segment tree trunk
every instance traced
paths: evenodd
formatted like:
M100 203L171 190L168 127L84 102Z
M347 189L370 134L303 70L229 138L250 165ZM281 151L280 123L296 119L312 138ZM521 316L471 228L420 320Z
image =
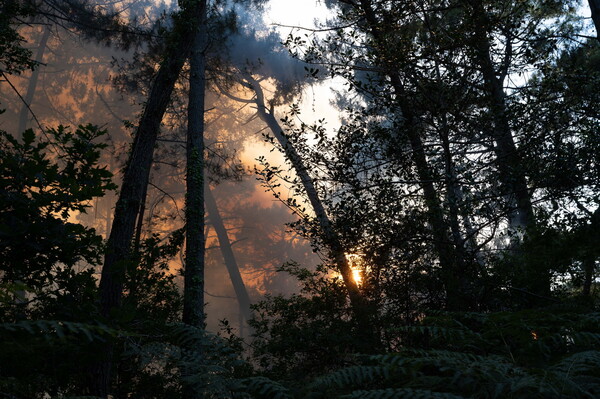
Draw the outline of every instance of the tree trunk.
M173 40L166 53L153 84L149 97L136 132L117 202L111 230L107 244L106 254L100 282L100 290L103 315L108 316L112 310L120 305L122 294L122 285L125 274L125 264L128 259L136 220L149 178L155 144L161 122L177 79L190 51L194 33L190 27L185 26L175 28L179 35L179 40Z
M186 238L183 305L183 322L196 328L203 330L205 326L204 303L204 256L205 252L204 219L204 130L205 90L206 86L205 75L206 64L205 53L208 41L206 23L206 0L198 0L194 3L191 23L195 31L190 59L190 73L189 80L190 84L188 106L186 189ZM185 398L193 399L202 397L202 392L191 383L187 383L184 378L183 387L183 393ZM183 370L184 375L191 376L201 372L194 367L190 366ZM200 348L194 347L187 348L193 356L202 356Z
M193 15L196 32L190 60L190 85L188 109L187 145L186 194L186 240L184 286L184 299L183 322L190 325L200 328L204 327L204 221L204 127L205 81L205 49L207 41L206 18L206 0L201 0L196 3L198 8Z
M468 270L452 244L449 229L444 219L444 215L436 189L433 183L433 174L429 165L421 136L421 130L419 120L414 114L403 84L393 62L384 57L380 57L381 66L390 80L398 108L404 121L402 133L406 134L409 140L413 159L424 195L425 202L427 209L427 216L433 238L433 246L438 255L446 292L446 308L450 310L462 310L470 308L473 304L470 282L467 278ZM371 0L360 0L359 4L355 4L363 13L369 32L374 39L375 49L382 56L386 53L385 37L386 33L381 30L381 26L376 17Z
M266 110L264 94L259 83L247 73L243 77L248 81L248 87L255 92L254 102L257 108L257 114L267 125L276 139L283 149L285 157L289 161L300 180L315 214L316 220L321 230L323 242L328 252L328 257L332 260L335 267L340 274L348 295L358 330L358 334L361 338L362 351L372 351L380 345L377 329L372 323L371 310L368 302L361 292L353 277L353 273L340 237L334 229L316 189L313 180L310 176L302 159L294 147L289 141L271 110Z
M600 41L600 0L588 0L589 5L591 12L591 16L595 26L596 30L596 36L599 41Z
M333 228L331 221L326 212L313 181L309 174L303 161L284 133L272 112L266 110L264 95L260 84L247 74L245 77L250 83L252 89L256 95L255 103L257 107L258 116L265 122L284 151L285 155L299 178L314 212L319 226L323 235L323 240L329 252L329 256L334 262L341 276L349 296L350 301L357 320L363 320L366 325L368 319L366 301L353 277L353 273L347 258L340 238Z
M240 332L247 327L247 322L252 318L252 313L250 308L251 302L243 280L240 273L239 268L229 238L228 233L225 227L215 200L209 185L205 182L205 204L209 219L213 226L217 235L221 252L227 269L238 301L240 312Z
M519 154L510 128L506 95L503 85L503 77L499 77L492 60L490 40L487 36L487 29L489 25L483 5L481 1L477 0L472 2L475 25L473 29L476 61L479 65L484 81L484 89L487 91L490 111L493 123L493 127L490 133L495 144L494 149L499 177L502 189L502 194L507 200L507 208L509 231L511 242L511 249L518 254L522 237L535 223L530 191L525 177L523 161ZM550 275L549 271L531 270L525 265L522 269L518 284L527 291L539 297L547 297L550 293Z
M142 194L142 198L139 210L137 217L137 221L135 231L135 235L133 249L133 254L136 259L140 257L140 251L141 239L143 227L143 221L145 213L147 198L147 191L148 185L146 185Z
M28 117L35 93L39 76L40 68L36 67L33 71L29 80L27 91L24 98L25 103L21 108L19 115L18 134L22 133L27 127L28 121ZM42 35L35 58L36 63L42 64L43 60L43 57L51 31L50 27L46 26Z
M489 97L489 104L493 123L492 138L496 144L494 148L499 174L499 178L503 187L503 194L508 198L508 208L509 224L515 234L532 226L534 219L531 197L523 170L522 160L519 156L509 123L506 99L502 79L498 77L491 56L490 44L485 27L488 26L484 8L480 1L476 1L473 7L476 18L476 28L474 32L477 59L484 79L484 85Z
M584 275L584 283L582 289L582 294L585 296L591 296L591 289L593 281L595 269L596 258L595 254L587 256L583 261ZM596 29L596 38L600 43L600 0L588 0L589 5L593 22ZM600 207L594 213L592 217L592 229L598 237L597 229L600 228L600 222L594 230L594 228L597 224L596 220L600 217ZM600 240L596 239L596 246Z
M584 280L582 290L582 294L585 296L590 296L593 283L596 266L596 260L598 259L600 252L600 206L592 214L590 220L590 224L587 230L586 236L584 239L588 241L586 248L584 259L582 260L582 264L584 271Z
M582 295L585 297L590 297L591 293L591 289L593 281L595 269L595 265L596 261L595 256L587 255L582 262L583 270L584 268L584 279L582 289Z

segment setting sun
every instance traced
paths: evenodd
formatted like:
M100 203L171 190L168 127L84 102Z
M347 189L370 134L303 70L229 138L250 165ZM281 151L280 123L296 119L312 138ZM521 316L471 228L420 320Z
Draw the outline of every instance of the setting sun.
M362 279L363 279L361 270L357 268L352 268L352 277L357 284L359 285L362 283Z
M358 285L362 284L363 280L363 269L361 266L362 259L360 255L356 254L346 254L346 257L350 265L352 272L352 278Z

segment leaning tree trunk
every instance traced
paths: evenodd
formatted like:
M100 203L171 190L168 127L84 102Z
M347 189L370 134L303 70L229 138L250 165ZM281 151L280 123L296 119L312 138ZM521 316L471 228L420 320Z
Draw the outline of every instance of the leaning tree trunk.
M281 146L287 159L291 163L294 170L298 176L314 211L316 220L321 230L323 241L328 252L328 256L333 262L341 276L350 300L350 304L359 330L359 334L364 338L361 343L365 350L371 350L379 345L379 340L376 329L371 322L371 311L368 304L352 275L352 270L340 238L333 226L304 163L292 144L284 134L272 111L266 109L264 96L260 84L248 73L243 73L243 78L248 82L241 84L255 92L255 100L249 100L243 99L221 90L223 94L237 101L256 104L257 114L267 125Z
M148 181L158 132L175 84L190 51L194 32L182 22L183 27L176 27L174 36L178 36L179 40L173 40L168 47L163 61L154 80L150 94L136 132L135 137L124 174L123 180L116 206L111 230L107 245L106 254L100 282L100 292L103 315L108 316L112 310L120 306L122 295L122 287L137 217L141 206Z
M216 202L209 185L205 182L205 204L209 219L215 230L219 242L219 246L237 298L241 316L240 334L252 317L252 313L250 308L251 302L245 285L241 275L239 269L226 228L225 227Z
M255 102L258 115L267 125L283 150L286 158L291 164L299 178L315 214L315 217L323 235L323 240L329 252L329 256L334 263L341 276L349 297L351 306L359 328L369 343L377 345L374 329L370 322L371 318L368 304L353 277L353 273L340 237L333 227L314 184L302 159L293 145L285 135L283 131L272 112L266 109L264 95L260 84L250 76L245 76L255 94Z
M258 115L267 125L283 150L286 157L294 169L300 180L315 214L315 216L324 236L324 241L330 251L330 255L342 277L354 310L360 314L364 308L364 299L356 282L353 277L352 270L346 257L344 249L339 236L334 230L330 219L326 212L313 181L309 174L303 161L292 144L284 134L283 131L272 112L266 110L264 95L260 84L249 76L245 78L251 83L252 89L256 95L255 103L257 107Z
M475 30L474 34L476 42L476 56L483 76L485 89L488 93L491 116L493 121L492 138L496 144L494 148L499 175L503 188L503 193L508 199L508 213L510 226L516 231L526 229L532 225L534 219L530 192L523 172L522 161L519 155L509 124L507 104L502 80L498 77L491 57L490 43L485 30L480 28ZM477 15L478 27L486 26L485 12L481 3L477 2L475 11Z

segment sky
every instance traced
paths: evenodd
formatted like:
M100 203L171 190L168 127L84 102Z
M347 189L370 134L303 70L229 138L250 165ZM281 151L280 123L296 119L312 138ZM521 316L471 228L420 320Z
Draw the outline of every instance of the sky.
M293 27L308 28L308 29L317 27L333 14L321 1L315 0L271 0L265 13L265 21L277 29L283 39L293 31ZM327 125L330 130L338 126L340 121L337 110L330 104L334 97L331 89L343 90L342 80L326 80L321 83L308 88L303 92L302 115L308 121L315 121L324 117L327 121Z
M303 0L299 1L289 0L271 0L269 3L269 8L266 13L266 19L272 23L276 24L296 26L311 27L315 19L320 19L328 14L328 10L322 2L314 0Z

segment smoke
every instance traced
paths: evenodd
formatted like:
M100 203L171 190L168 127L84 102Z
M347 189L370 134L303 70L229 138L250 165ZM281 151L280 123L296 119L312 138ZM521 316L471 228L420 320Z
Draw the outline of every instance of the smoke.
M238 22L237 31L228 38L226 45L228 51L226 57L229 64L235 67L238 71L250 73L262 79L268 79L276 88L275 96L281 96L287 103L295 96L299 96L303 87L314 82L315 76L310 76L307 72L306 64L291 56L289 52L282 44L282 38L275 27L267 25L263 14L252 8L244 8L237 4L235 11Z
M293 260L310 267L318 262L308 243L291 232L285 224L294 220L288 209L265 192L251 171L256 157L269 154L270 149L262 143L260 132L266 127L259 119L252 119L255 109L210 91L207 95L207 140L210 162L214 162L213 186L218 206L232 242L235 256L251 299L258 302L265 293L289 293L298 290L293 280L275 270L284 263ZM112 84L120 71L114 68L115 60L137 63L134 50L127 51L81 39L73 31L60 26L52 26L50 36L43 49L38 82L32 88L30 108L43 126L97 124L109 131L108 150L103 154L102 163L115 174L115 182L120 183L120 172L126 159L133 129L142 109L150 79L137 86L138 91L125 90ZM227 78L234 78L237 72L248 71L270 82L281 99L299 95L303 86L309 82L303 64L289 56L277 33L267 25L257 9L234 5L239 27L223 44L219 53L230 74ZM164 122L148 193L144 223L144 236L155 233L165 236L181 226L184 200L184 159L185 95L187 83L184 77L177 86L178 92ZM206 265L208 326L213 331L218 329L219 320L227 318L236 326L239 318L239 307L212 229L209 224ZM141 26L154 26L153 21L161 20L163 25L169 23L160 16L177 6L173 2L130 1L98 3L111 12L117 12L124 20L134 20ZM30 73L12 78L18 95L6 84L0 84L0 100L7 111L0 116L0 127L15 134L23 104L18 96L25 97L32 81ZM94 228L104 237L108 237L116 198L113 192L91 203L87 213L73 216L83 223ZM41 42L45 28L34 25L21 30L28 46L35 51ZM28 111L25 127L35 127L35 122ZM173 273L182 266L179 258L172 261ZM138 55L155 45L150 43L138 48Z

